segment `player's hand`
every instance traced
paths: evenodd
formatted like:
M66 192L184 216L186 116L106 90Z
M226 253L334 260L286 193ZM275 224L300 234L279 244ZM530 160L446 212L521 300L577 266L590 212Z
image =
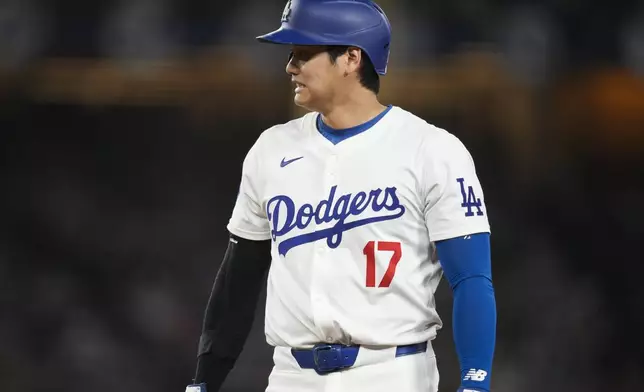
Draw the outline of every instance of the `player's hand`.
M202 384L191 384L187 386L185 392L207 392L206 384L204 383L200 383Z

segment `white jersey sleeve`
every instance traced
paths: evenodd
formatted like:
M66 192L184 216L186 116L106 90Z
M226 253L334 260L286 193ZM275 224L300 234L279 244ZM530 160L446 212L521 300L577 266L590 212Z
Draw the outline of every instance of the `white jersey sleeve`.
M424 147L421 151L424 155L424 172L425 220L431 241L437 241L476 233L489 232L490 230L482 187L479 181L472 156L460 140L453 135L443 130L436 128L431 133L432 137L426 138Z
M259 139L249 151L246 156L243 163L241 181L238 196L231 217L227 226L228 231L237 236L250 240L265 240L270 239L270 229L269 222L260 200L261 189L263 182L259 163L260 159L259 154Z

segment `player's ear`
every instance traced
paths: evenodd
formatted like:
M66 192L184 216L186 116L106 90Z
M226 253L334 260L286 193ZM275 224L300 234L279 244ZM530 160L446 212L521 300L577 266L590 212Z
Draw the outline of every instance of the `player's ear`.
M355 47L348 47L346 55L346 64L347 68L346 70L348 73L357 72L360 67L362 59L362 49Z

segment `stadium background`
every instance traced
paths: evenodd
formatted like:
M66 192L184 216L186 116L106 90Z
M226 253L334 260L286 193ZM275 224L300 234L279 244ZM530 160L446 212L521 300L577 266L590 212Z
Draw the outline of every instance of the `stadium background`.
M3 148L0 170L0 316L0 392L29 391L182 391L194 373L196 344L205 303L226 243L226 224L234 202L243 155L263 129L302 113L292 106L291 86L284 71L285 49L253 42L256 35L277 27L284 0L192 1L176 0L72 1L0 0L0 142ZM570 0L530 2L456 0L452 1L380 0L392 22L394 35L388 75L383 80L382 101L399 105L456 134L470 148L484 186L493 230L493 267L499 313L497 350L493 379L494 392L640 390L643 343L642 233L644 193L644 6L634 1L591 2ZM259 301L255 325L240 360L225 385L224 392L263 391L271 364L271 353L262 336L263 299ZM459 370L451 339L451 294L444 281L438 291L438 308L446 324L436 342L443 391L456 390Z

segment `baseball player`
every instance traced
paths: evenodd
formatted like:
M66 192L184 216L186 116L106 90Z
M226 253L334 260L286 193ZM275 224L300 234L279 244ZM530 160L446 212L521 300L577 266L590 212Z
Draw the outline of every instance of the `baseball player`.
M284 9L280 29L257 38L262 42L289 45L292 50L285 69L294 85L295 103L309 111L306 115L263 131L243 161L240 190L228 226L230 240L208 302L199 344L196 376L186 392L217 392L235 363L248 336L261 286L267 281L265 332L267 342L274 347L273 365L266 392L436 392L440 379L431 342L442 325L433 296L443 273L453 291L453 333L461 368L460 391L489 391L496 330L496 307L491 275L489 226L483 193L469 151L455 136L426 122L401 108L378 102L379 78L387 72L391 27L381 7L368 0L290 0Z

